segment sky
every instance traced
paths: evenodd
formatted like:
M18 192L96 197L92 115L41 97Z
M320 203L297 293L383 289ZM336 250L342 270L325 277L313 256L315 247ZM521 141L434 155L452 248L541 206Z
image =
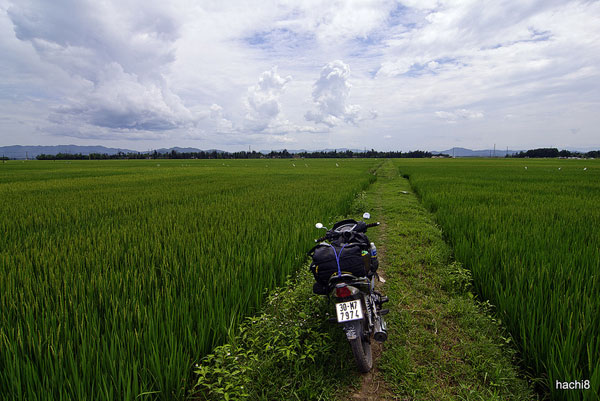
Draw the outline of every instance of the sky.
M314 149L339 148L389 150L445 150L456 146L474 149L527 149L541 147L600 149L600 1L506 0L437 1L429 0L296 1L180 0L164 1L0 0L0 145L101 145L142 151L172 146L229 150Z

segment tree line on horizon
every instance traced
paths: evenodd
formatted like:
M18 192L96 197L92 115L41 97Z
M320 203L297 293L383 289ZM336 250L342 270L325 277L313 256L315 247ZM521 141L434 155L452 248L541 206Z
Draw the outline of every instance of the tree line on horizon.
M584 153L575 151L561 150L560 151L556 148L538 148L535 149L524 151L510 155L506 155L506 157L519 158L560 158L558 157L566 158L571 157L594 158L600 158L600 150L591 151Z
M245 151L233 152L220 151L178 152L174 150L167 152L160 152L156 151L150 152L119 152L115 154L99 153L91 153L87 155L80 153L41 154L36 156L36 160L104 160L127 159L275 159L298 158L430 158L435 156L442 157L451 157L446 154L432 154L431 152L418 150L406 152L396 151L377 151L373 149L362 152L355 152L351 150L339 151L320 151L291 153L285 149L281 151L272 151L268 153L264 153L253 151L249 152ZM556 158L563 157L600 158L600 150L585 152L562 150L555 148L538 148L507 155L506 158ZM2 158L9 161L8 157Z
M356 152L349 150L339 152L335 150L331 151L323 151L291 153L285 149L281 151L272 151L266 154L254 151L250 152L245 151L235 152L204 151L196 152L178 152L174 150L163 153L155 151L151 152L145 152L125 153L121 152L111 155L104 153L91 153L87 155L81 154L59 153L54 155L42 154L36 156L36 160L98 160L131 159L270 159L301 158L429 158L434 156L431 152L421 151L420 150L407 152L395 151L376 151L372 149L364 152Z

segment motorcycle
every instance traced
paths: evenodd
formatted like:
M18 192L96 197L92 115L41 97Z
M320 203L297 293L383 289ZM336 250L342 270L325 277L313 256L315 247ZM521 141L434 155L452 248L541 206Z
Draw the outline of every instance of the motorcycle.
M308 254L314 259L311 268L316 280L313 290L316 294L328 296L335 303L336 317L329 320L341 326L351 347L359 372L366 373L370 371L373 364L371 348L371 338L381 343L387 340L387 326L383 317L389 310L381 307L389 299L375 290L375 279L385 282L377 273L378 263L376 247L366 236L367 229L378 226L380 222L367 224L363 221L358 222L352 219L338 221L330 231L319 222L315 226L319 229L327 229L326 235L314 241L318 243ZM370 219L370 214L365 212L363 219Z

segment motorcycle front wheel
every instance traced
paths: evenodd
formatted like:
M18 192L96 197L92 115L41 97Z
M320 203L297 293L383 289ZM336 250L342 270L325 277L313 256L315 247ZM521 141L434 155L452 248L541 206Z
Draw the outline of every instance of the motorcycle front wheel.
M362 328L363 321L358 321L357 328L357 335L355 339L349 340L353 354L359 370L362 373L366 373L370 371L372 367L373 363L372 356L370 339L364 335L363 326Z

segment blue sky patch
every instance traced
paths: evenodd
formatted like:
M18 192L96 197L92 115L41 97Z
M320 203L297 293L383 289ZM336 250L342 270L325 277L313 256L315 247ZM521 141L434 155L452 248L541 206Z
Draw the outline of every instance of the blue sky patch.
M292 30L285 28L277 28L272 30L256 32L250 36L243 38L244 42L252 47L262 48L264 50L271 50L276 52L287 49L294 49L305 48L311 44L315 39L314 34L300 34Z

